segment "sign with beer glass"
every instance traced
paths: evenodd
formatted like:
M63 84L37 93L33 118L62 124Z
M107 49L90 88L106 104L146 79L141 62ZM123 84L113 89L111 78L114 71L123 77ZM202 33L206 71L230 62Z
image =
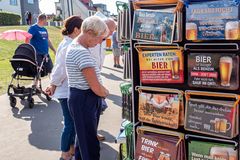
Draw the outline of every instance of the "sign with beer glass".
M185 146L183 138L183 134L178 133L164 130L157 129L149 127L142 127L140 128L144 130L147 129L147 131L138 131L137 140L136 152L135 159L140 160L184 160L186 159L185 152Z
M190 4L189 5L186 9L186 39L189 40L239 40L240 38L239 14L239 4L235 2L232 0L217 0L215 1L210 1L208 2L206 1L194 3L194 2Z
M236 129L237 128L238 120L237 116L238 114L238 101L240 100L235 101L229 100L230 101L218 100L207 99L195 98L189 98L189 96L186 96L186 106L185 129L188 130L192 131L211 135L230 139L236 136L238 133ZM204 96L205 96L212 95L205 92ZM230 95L226 94L224 95L227 97ZM197 93L197 91L195 95L196 97ZM216 95L215 98L217 97Z
M141 82L146 84L157 83L183 83L184 79L183 66L183 60L184 62L182 51L181 49L164 49L166 50L146 51L140 51L138 55L139 55L140 71L140 78Z
M172 43L175 25L175 14L172 12L165 12L157 10L149 10L139 9L134 11L134 16L132 34L132 39L146 41L152 42L169 43L167 44Z
M217 142L207 142L205 141L209 139L206 137L202 137L202 139L196 140L190 140L188 143L188 151L189 149L188 155L188 159L191 160L197 160L201 159L208 160L238 160L238 153L236 149L235 150L235 145L230 140L226 145L226 141L224 142L219 141ZM212 139L209 141L213 141Z
M178 90L170 89L152 88L152 90L148 87L140 87L138 88L139 94L139 121L158 125L159 126L163 126L165 127L177 129L179 126L183 124L184 111L183 102L183 92L182 92ZM151 92L155 91L155 93L150 93L145 91L150 91Z
M239 57L235 54L228 54L220 53L216 54L210 53L190 53L188 56L188 85L192 87L199 87L223 89L232 90L237 90L239 87Z

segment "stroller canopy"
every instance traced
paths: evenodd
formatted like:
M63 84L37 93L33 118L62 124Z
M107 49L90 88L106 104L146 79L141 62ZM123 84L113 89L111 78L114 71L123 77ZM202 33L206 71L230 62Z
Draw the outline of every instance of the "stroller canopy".
M16 58L22 58L30 60L32 62L37 65L36 57L36 53L35 49L32 45L28 44L24 44L26 43L19 45L15 51L15 53L13 57L13 59Z

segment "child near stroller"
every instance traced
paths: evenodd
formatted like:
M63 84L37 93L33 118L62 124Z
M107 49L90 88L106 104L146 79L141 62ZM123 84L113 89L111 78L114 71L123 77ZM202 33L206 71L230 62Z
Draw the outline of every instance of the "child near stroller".
M49 59L45 56L41 64L38 64L36 54L35 48L30 44L22 44L17 47L17 48L11 60L10 61L12 66L14 70L14 72L12 75L12 79L8 87L8 91L7 91L9 98L11 107L15 107L17 102L15 97L18 97L23 100L26 96L27 98L27 102L26 100L25 106L32 108L34 105L34 101L33 96L36 95L44 94L46 97L46 99L50 101L52 99L42 90L41 81L41 77L43 77L47 75L46 68L44 67L44 63ZM20 81L23 80L29 80L33 81L33 83L31 87L20 86ZM17 80L17 84L15 86L13 83L13 79Z

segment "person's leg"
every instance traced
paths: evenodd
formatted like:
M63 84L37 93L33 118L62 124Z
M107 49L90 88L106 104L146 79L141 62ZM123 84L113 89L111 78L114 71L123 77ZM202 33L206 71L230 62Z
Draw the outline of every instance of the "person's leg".
M118 67L120 64L119 59L120 61L120 57L118 56L116 56L116 63Z
M120 65L120 61L121 49L120 48L116 48L115 50L115 54L116 58L117 68L124 68Z
M63 98L65 99L59 99L59 101L61 105L63 114L64 122L64 127L62 133L61 140L61 144L62 158L66 159L71 157L69 156L71 156L69 152L70 148L71 145L73 144L72 139L75 138L75 133L74 124L68 108L68 105L67 98Z
M75 150L75 155L74 153L75 160L82 160L79 147L78 140L76 136Z
M77 143L79 144L79 151L75 151L75 156L77 156L78 152L82 153L80 154L83 160L99 160L100 156L100 149L99 142L97 138L97 118L96 114L97 110L98 98L92 91L82 91L77 89L71 88L70 87L69 107L73 118L78 139Z
M117 67L116 54L116 49L114 48L112 49L114 62L114 67Z
M100 117L100 115L103 111L104 110L106 109L106 104L107 105L104 99L99 99L98 103L99 104L97 105L102 107L98 107L97 112L96 110L97 124L97 128L98 128ZM100 141L104 141L105 140L105 136L98 133L97 135L97 139ZM103 106L104 104L105 106Z
M44 65L45 65L47 74L52 72L53 67L53 63L50 56L48 54L48 58Z

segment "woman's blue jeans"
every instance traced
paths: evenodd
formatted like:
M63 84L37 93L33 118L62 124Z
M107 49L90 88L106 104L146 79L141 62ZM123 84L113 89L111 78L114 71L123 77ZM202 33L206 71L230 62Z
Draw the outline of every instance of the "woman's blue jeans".
M70 148L71 145L74 145L75 139L75 134L74 123L69 111L68 104L68 99L66 98L62 98L64 99L58 99L61 105L63 114L64 122L64 127L62 131L61 140L61 151L64 152L68 152Z

